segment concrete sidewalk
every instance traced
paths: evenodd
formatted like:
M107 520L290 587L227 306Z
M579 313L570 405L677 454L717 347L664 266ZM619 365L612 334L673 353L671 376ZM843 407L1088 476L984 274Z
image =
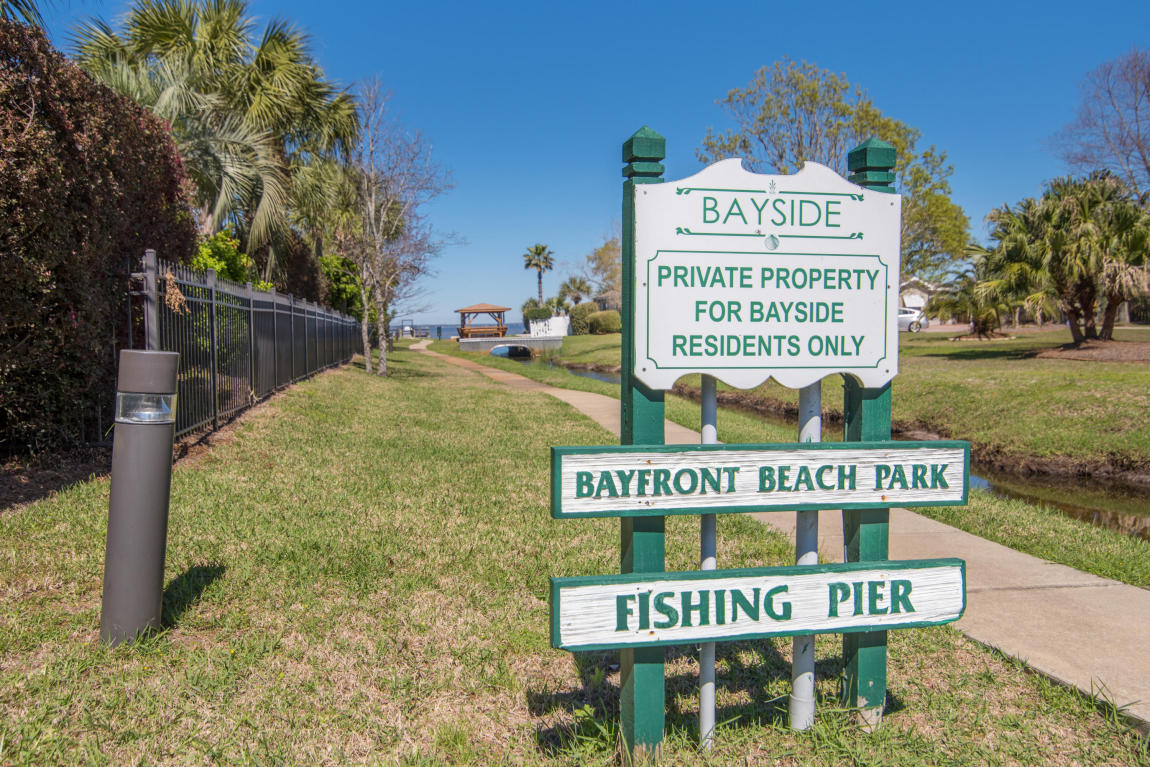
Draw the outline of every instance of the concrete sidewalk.
M1029 667L1053 679L1124 707L1144 736L1150 729L1150 591L1099 577L1024 554L903 509L890 510L890 558L894 560L957 557L967 561L967 610L956 627L971 639L1026 662ZM412 347L520 390L545 392L572 405L617 436L619 432L619 400L601 395L556 388L511 373L425 350L427 341ZM819 518L820 552L827 561L842 562L842 512L822 511ZM795 513L778 512L754 514L758 521L794 537ZM699 432L666 421L667 444L698 444Z

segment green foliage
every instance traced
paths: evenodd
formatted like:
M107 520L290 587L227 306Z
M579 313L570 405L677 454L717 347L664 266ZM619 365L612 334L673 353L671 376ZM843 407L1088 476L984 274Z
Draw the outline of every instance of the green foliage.
M915 149L921 132L898 120L884 116L865 93L841 76L810 63L783 59L759 70L746 88L732 90L719 103L736 122L735 129L719 133L710 128L697 154L701 161L708 162L740 155L753 172L796 173L805 161L820 162L846 176L847 152L872 135L893 145L897 152L896 176L904 194L902 232L902 273L934 280L960 257L967 242L968 220L961 208L950 200L952 167L946 162L946 155L932 146L921 153Z
M587 279L578 276L570 277L561 284L558 294L558 297L562 299L569 299L572 305L576 305L582 302L583 299L591 297L592 288Z
M571 307L571 304L564 295L556 295L545 300L543 305L551 310L553 315L558 315L567 313Z
M986 339L1000 327L1000 312L1008 311L1009 307L984 290L979 290L980 276L985 274L984 259L978 258L967 268L953 272L944 283L940 291L930 299L929 315L945 320L955 319L970 322L970 334Z
M331 253L320 258L320 265L328 286L328 300L330 305L362 321L363 315L362 295L358 273L358 268L352 260L339 254Z
M598 311L598 306L592 302L584 302L573 307L570 313L570 335L587 335L590 331L590 325L589 320L590 316Z
M550 307L545 306L541 307L534 307L527 309L524 313L525 322L544 320L550 319L553 315L553 311Z
M587 319L589 328L591 334L598 335L617 333L621 332L621 318L618 311L610 310L605 311L601 311L590 314Z
M621 306L622 265L621 258L621 244L618 235L607 239L585 257L585 266L589 279L595 290L595 297L602 297L611 306Z
M51 47L40 30L0 19L0 149L0 246L5 268L5 298L0 303L0 453L49 450L95 437L93 413L108 407L115 385L114 341L125 344L128 259L152 247L169 260L184 260L192 254L196 237L183 165L165 125L151 114L95 82ZM86 417L90 433L83 434Z
M201 242L191 261L191 267L200 270L214 269L218 276L239 283L253 281L261 289L267 289L271 285L260 283L253 260L239 250L240 242L234 237L229 229L224 229Z
M43 27L43 18L37 2L33 0L0 0L0 19L22 22L29 25Z
M1099 172L1083 178L1064 177L1049 182L1040 199L1027 198L1013 206L1003 206L988 214L995 246L986 252L986 273L979 288L986 294L1023 303L1029 310L1052 312L1057 308L1066 313L1074 343L1090 338L1112 339L1115 318L1120 304L1150 287L1150 262L1146 259L1150 234L1150 214L1137 196L1112 174ZM1105 300L1103 329L1099 334L1095 319L1099 297Z
M98 20L81 24L76 33L79 63L93 76L167 120L195 185L200 230L207 235L230 223L247 252L259 262L266 278L296 295L318 298L320 292L291 281L292 276L318 274L318 265L283 267L279 261L300 256L291 225L296 210L308 204L304 197L315 189L297 179L313 165L347 153L355 142L359 127L355 101L350 94L328 81L309 50L307 34L289 23L275 19L260 31L244 0L132 0L119 30Z

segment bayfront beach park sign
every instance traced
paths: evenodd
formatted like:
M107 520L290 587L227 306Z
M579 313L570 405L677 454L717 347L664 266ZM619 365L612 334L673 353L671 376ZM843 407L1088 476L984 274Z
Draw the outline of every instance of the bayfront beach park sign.
M748 172L738 158L719 162L682 181L638 185L635 190L635 377L654 389L670 389L677 378L689 373L707 373L737 388L752 388L770 377L793 389L808 385L832 372L853 375L866 387L882 386L897 374L897 328L894 320L898 297L900 196L874 192L850 183L828 168L810 161L794 176L771 176Z
M575 447L552 447L551 515L556 518L616 516L642 516L831 508L855 509L903 506L964 505L967 501L969 443L953 441L914 442L769 444L759 445L699 445Z

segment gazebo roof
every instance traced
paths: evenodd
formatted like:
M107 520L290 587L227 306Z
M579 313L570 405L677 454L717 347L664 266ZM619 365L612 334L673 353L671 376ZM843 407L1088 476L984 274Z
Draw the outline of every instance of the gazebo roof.
M485 303L480 303L475 305L455 310L458 313L478 313L501 312L510 311L510 307L503 307Z

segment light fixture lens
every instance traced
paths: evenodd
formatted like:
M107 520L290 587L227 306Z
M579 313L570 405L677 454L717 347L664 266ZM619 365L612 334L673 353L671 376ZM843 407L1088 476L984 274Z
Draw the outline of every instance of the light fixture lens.
M169 424L175 422L176 394L136 393L118 392L116 398L115 421L119 423L140 424Z

